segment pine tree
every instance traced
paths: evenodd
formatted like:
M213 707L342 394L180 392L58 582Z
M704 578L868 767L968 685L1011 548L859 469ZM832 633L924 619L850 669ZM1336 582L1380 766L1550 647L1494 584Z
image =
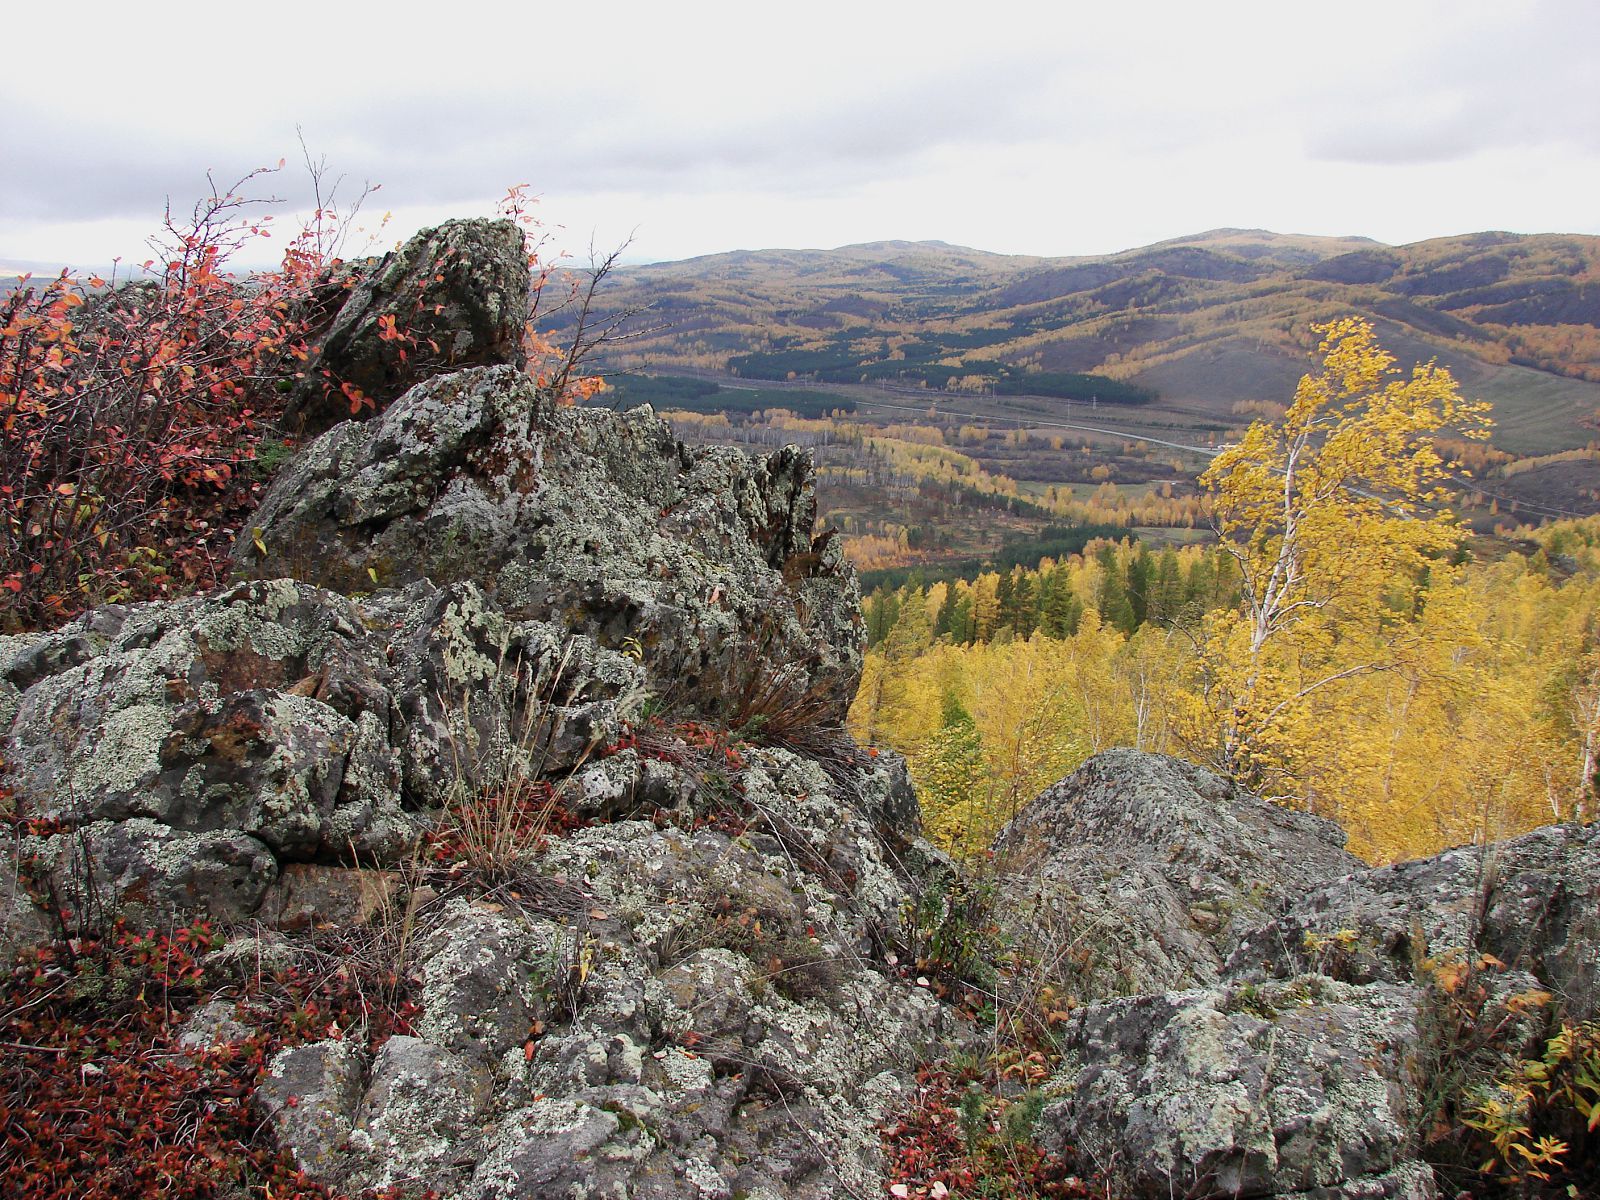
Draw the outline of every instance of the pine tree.
M982 816L986 777L982 740L972 717L953 690L945 691L940 729L913 754L913 780L917 787L927 834L937 845L958 854L980 851L987 840Z
M1168 548L1159 556L1151 592L1151 600L1148 619L1164 626L1169 626L1177 621L1181 615L1184 601L1184 587L1178 556L1174 549Z
M1015 582L1012 571L1001 571L998 575L996 590L997 612L995 622L995 629L1013 628L1016 614L1014 601L1015 589Z
M1127 594L1124 573L1118 560L1117 548L1108 542L1101 547L1096 556L1101 568L1100 591L1097 606L1103 623L1126 635L1131 633L1136 626L1135 614Z
M1012 602L1013 614L1011 626L1018 638L1025 639L1030 636L1038 626L1039 615L1034 574L1018 568L1017 578L1014 582Z
M952 580L945 585L945 590L936 616L933 632L935 638L948 637L955 640L953 633L958 601L958 590L956 582Z
M1058 566L1050 571L1042 583L1041 610L1041 628L1046 635L1058 639L1064 639L1077 633L1084 608L1073 590L1068 569Z
M879 584L863 607L869 647L883 644L894 626L899 614L899 595L886 584Z
M908 586L897 595L898 616L884 643L885 654L892 661L906 661L921 653L930 646L933 638L932 624L927 613L927 606L920 590Z
M1125 631L1130 633L1148 619L1153 566L1148 548L1141 542L1134 553L1129 556L1126 567L1127 577L1127 593L1133 616L1133 626Z

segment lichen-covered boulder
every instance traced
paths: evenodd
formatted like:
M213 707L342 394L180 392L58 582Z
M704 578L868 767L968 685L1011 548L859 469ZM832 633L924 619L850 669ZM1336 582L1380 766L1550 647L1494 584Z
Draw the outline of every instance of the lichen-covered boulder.
M1241 939L1226 966L1238 979L1281 976L1307 970L1334 971L1349 981L1413 981L1424 959L1442 960L1452 954L1465 961L1488 953L1509 969L1529 972L1555 993L1566 1017L1582 1020L1600 1015L1600 825L1552 825L1503 842L1455 848L1434 857L1354 873L1299 895L1285 913Z
M52 934L47 916L29 892L17 870L18 861L21 856L19 835L11 834L0 838L0 958L9 961L20 950L47 942Z
M290 1150L298 1167L312 1176L325 1176L341 1167L346 1144L362 1094L364 1064L360 1050L350 1041L331 1039L285 1049L272 1058L252 1097L253 1104L271 1126L280 1144Z
M1353 988L1317 975L1256 987L1191 990L1099 1003L1077 1011L1066 1027L1067 1061L1051 1089L1064 1094L1045 1108L1040 1123L1042 1145L1098 1167L1123 1196L1319 1197L1429 1200L1436 1194L1431 1170L1410 1155L1420 1057L1419 989L1390 985Z
M348 1176L363 1187L384 1191L423 1177L460 1183L466 1174L458 1164L467 1162L479 1131L479 1118L492 1096L492 1080L486 1067L416 1037L395 1034L379 1048L369 1074L369 1082L347 1139L353 1161Z
M9 783L30 816L74 822L145 817L187 832L239 829L287 856L383 838L399 781L389 771L348 771L365 738L385 738L391 698L375 678L382 665L382 646L350 600L282 581L244 584L215 595L93 613L48 636L0 670L22 690L6 738ZM371 712L379 727L361 721Z
M1043 792L1003 829L994 845L1016 938L1039 946L1044 961L1056 963L1057 983L1079 1000L1185 988L1215 982L1238 936L1282 913L1290 901L1364 866L1343 848L1344 834L1336 824L1259 800L1211 772L1174 758L1116 749L1095 756L1071 775Z
M20 840L15 857L26 868L12 890L52 877L63 895L92 894L99 903L158 922L179 912L235 921L254 915L300 924L319 919L274 882L285 863L399 863L449 803L567 770L619 734L625 706L641 696L641 669L633 660L539 622L510 620L469 583L440 590L427 584L357 600L289 580L245 582L208 596L96 610L52 633L0 641L0 679L12 692L0 741L9 787L23 816L50 824ZM341 900L322 919L351 908Z
M409 977L420 1008L409 1033L379 1048L363 1097L339 1110L349 1127L344 1148L321 1160L315 1175L325 1181L456 1198L620 1196L697 1200L709 1196L821 1197L881 1191L877 1122L906 1091L916 1066L945 1034L950 1012L928 989L898 975L888 959L914 885L874 828L876 769L867 763L837 763L832 775L790 751L754 750L714 786L703 779L681 824L625 819L579 829L521 854L512 881L484 896L448 895L417 915ZM714 816L727 828L695 828L696 818ZM301 1161L320 1155L319 1127ZM298 1132L279 1121L280 1138Z
M618 737L625 708L632 711L646 697L643 672L631 658L599 647L592 639L544 622L512 619L473 583L458 583L439 589L414 585L423 600L394 632L394 686L398 715L396 740L407 797L426 807L446 804L461 786L491 788L512 778L563 774Z
M309 352L290 397L283 424L298 436L313 436L350 417L363 418L382 410L414 384L443 373L472 366L503 364L521 367L525 361L523 339L529 311L531 278L521 230L510 220L454 220L417 233L395 252L336 271L304 314L314 327Z
M578 1101L543 1097L503 1118L491 1136L489 1156L479 1164L464 1196L473 1200L535 1200L539 1198L609 1194L593 1190L598 1172L608 1165L615 1171L618 1162L645 1156L649 1139L638 1119L625 1131L621 1114ZM682 1192L686 1199L694 1192Z
M137 928L163 928L177 915L203 915L222 922L241 922L256 912L278 872L278 863L265 843L239 830L183 831L148 818L135 817L120 821L100 820L46 835L24 837L21 842L23 867L34 887L62 898L73 921L99 914L119 914Z
M1130 1197L1215 1196L1341 1200L1427 1200L1438 1187L1421 1155L1459 1106L1464 1081L1489 1079L1512 1062L1539 1058L1549 1034L1547 1003L1567 1021L1594 1014L1600 926L1600 835L1593 827L1553 826L1489 847L1463 847L1423 861L1371 870L1342 850L1343 836L1330 823L1263 803L1203 769L1158 756L1113 750L1040 795L996 842L1004 873L1002 919L1024 950L1048 969L1072 1013L1057 1027L1066 1054L1040 1121L1041 1143Z
M311 445L282 471L234 552L238 570L249 577L286 575L344 592L420 581L477 583L509 618L545 620L642 659L660 698L713 715L768 715L802 704L820 720L841 718L859 680L862 631L856 580L830 533L813 536L816 507L811 459L792 447L761 460L731 448L688 449L647 408L625 413L557 406L522 373L502 366L457 372L419 384L373 421L340 425Z

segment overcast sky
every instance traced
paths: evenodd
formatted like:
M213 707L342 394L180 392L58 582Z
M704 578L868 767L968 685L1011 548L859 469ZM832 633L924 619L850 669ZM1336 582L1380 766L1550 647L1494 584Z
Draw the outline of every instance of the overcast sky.
M527 182L566 246L611 245L635 230L632 260L671 259L738 248L825 246L888 238L937 239L1002 252L1053 255L1104 253L1224 225L1371 237L1394 243L1483 229L1600 233L1600 3L1590 0L1346 0L1342 3L1246 2L842 3L477 3L394 4L376 20L337 0L261 6L82 0L67 7L9 5L0 98L0 263L101 264L117 254L136 260L167 199L186 206L213 171L219 182L287 156L290 166L258 190L288 198L280 223L305 199L295 128L347 183L381 182L367 213L393 212L382 245L446 216L488 214L509 185Z

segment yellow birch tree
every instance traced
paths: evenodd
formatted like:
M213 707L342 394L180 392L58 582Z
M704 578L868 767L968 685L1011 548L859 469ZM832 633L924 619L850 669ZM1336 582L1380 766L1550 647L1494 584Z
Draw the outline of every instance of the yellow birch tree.
M1464 400L1450 372L1432 362L1398 373L1365 320L1348 317L1319 327L1321 368L1301 378L1292 403L1280 423L1254 422L1238 444L1223 451L1203 475L1222 546L1238 565L1242 601L1236 611L1213 613L1203 631L1202 684L1215 738L1210 754L1220 770L1284 801L1298 798L1297 769L1307 744L1336 734L1314 718L1313 698L1338 683L1394 664L1432 572L1447 571L1446 559L1461 535L1453 517L1443 506L1446 466L1431 437L1442 431L1472 439L1488 436L1488 405Z

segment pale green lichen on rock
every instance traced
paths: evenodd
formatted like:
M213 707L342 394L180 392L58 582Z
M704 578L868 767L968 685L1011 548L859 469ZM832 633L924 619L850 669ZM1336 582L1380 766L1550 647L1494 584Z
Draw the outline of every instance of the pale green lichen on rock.
M487 1070L443 1048L408 1035L395 1035L380 1048L369 1073L368 1085L348 1141L350 1150L367 1161L355 1173L362 1186L380 1191L423 1176L447 1177L463 1140L475 1133L479 1117L490 1098L491 1086Z
M187 636L214 651L224 653L247 648L263 658L284 662L306 654L318 643L325 641L333 631L326 609L304 624L283 621L283 616L304 601L317 597L315 591L284 577L235 586L221 597L223 603L209 608Z
M841 715L860 669L860 633L853 574L836 557L821 553L796 576L808 579L807 617L796 606L785 571L811 553L814 506L809 459L779 454L777 467L738 455L686 450L652 414L556 408L513 371L483 367L421 384L357 435L336 430L341 455L304 456L274 485L261 514L265 563L253 541L238 545L239 565L256 573L290 570L309 580L348 586L381 559L395 584L426 576L438 583L481 580L511 616L566 619L613 649L631 638L660 672L676 675L679 692L714 711L773 660L805 664L797 695L814 686L834 699Z
M172 731L169 711L163 707L150 704L135 704L108 715L92 753L77 757L66 785L68 792L82 796L103 792L123 792L135 790L159 769L159 754L164 741Z

